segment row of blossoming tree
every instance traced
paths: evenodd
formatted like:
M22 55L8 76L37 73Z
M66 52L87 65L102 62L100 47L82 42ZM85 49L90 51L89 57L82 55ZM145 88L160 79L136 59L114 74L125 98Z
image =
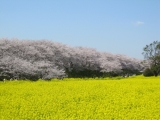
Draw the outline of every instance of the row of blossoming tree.
M0 80L7 79L27 79L31 80L46 79L46 80L54 78L71 77L102 77L119 75L132 74L138 73L145 67L141 64L141 60L136 59L123 55L118 54L114 55L110 53L104 52L99 52L93 48L79 47L72 47L67 45L46 40L26 40L10 39L4 38L0 40Z

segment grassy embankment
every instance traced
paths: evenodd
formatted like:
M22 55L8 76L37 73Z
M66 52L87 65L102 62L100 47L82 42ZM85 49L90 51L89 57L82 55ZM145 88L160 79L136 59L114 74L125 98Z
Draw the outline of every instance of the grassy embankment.
M118 80L119 78L114 79L110 80L106 79L87 79L83 80L79 79L66 79L62 81L58 80L52 81L39 81L35 82L27 81L12 81L0 82L0 120L117 120L121 119L126 120L156 120L160 119L160 77L153 77L145 78L141 76L136 77L128 78Z

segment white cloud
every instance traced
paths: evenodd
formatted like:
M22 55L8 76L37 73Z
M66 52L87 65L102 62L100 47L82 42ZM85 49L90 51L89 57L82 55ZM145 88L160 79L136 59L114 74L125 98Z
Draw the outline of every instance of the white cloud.
M139 25L143 25L144 23L145 22L138 21L134 24Z

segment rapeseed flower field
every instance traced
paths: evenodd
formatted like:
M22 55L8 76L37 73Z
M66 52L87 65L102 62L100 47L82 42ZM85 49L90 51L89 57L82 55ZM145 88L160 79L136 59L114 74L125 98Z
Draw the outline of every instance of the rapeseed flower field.
M40 80L36 82L26 81L21 80L19 81L12 81L0 82L0 120L160 120L160 77L150 77L146 78L142 76L135 76L137 77L123 78L116 78L108 79L110 78L98 79L68 79L60 80L44 81Z

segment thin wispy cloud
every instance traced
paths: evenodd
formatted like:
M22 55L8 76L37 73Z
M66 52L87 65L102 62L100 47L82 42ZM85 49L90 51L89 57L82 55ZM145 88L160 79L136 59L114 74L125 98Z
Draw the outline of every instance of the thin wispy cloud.
M138 21L137 20L136 25L143 25L144 23L145 22Z

